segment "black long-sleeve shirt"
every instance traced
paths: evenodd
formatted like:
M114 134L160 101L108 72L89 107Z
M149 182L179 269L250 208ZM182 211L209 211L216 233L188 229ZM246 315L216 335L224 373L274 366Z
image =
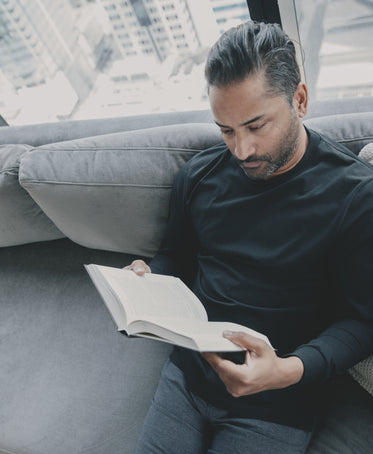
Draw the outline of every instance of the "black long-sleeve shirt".
M282 390L266 391L255 395L233 398L210 366L198 353L178 348L172 353L172 359L183 371L190 389L214 405L221 405L232 410L232 414L250 416L301 427L311 425L317 399L325 383L370 354L373 349L373 293L371 285L373 274L373 167L357 158L352 152L312 131L308 131L309 143L302 160L287 173L262 181L250 180L238 165L225 145L221 144L198 154L183 167L176 180L170 203L169 219L166 234L160 250L150 264L153 272L180 276L189 285L205 306L210 320L240 323L267 335L279 356L297 355L304 363L304 374L300 383ZM239 355L233 355L231 360L240 361Z

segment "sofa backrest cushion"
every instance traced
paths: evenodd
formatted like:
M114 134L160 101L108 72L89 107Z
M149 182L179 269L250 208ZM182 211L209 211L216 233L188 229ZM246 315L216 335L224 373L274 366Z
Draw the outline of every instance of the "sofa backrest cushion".
M175 177L182 165L196 153L221 141L220 133L216 125L195 123L160 127L79 139L34 148L22 156L20 171L20 182L64 234L74 241L84 246L150 257L157 251L166 224L170 192ZM357 154L366 143L371 142L373 134L373 112L315 118L305 121L306 126L329 136L347 146Z
M0 145L0 247L11 246L40 241L56 239L64 236L48 218L25 190L19 185L18 176L20 159L23 154L30 150L31 146L20 144Z
M373 112L364 112L366 113L343 114L339 114L329 116L313 118L305 121L304 124L311 129L313 129L337 141L347 147L357 155L364 146L373 141Z
M47 123L24 125L15 125L0 128L0 144L15 143L26 143L35 147L47 144L88 137L134 130L157 127L176 124L195 123L213 123L212 115L210 110L199 110L195 111L155 113L138 115L109 118L102 118L82 120L71 120Z
M32 149L22 157L20 172L20 182L37 202L44 211L67 237L84 246L151 257L158 249L168 214L169 198L174 179L181 166L196 153L221 141L220 131L214 124L186 124L182 125L160 127L87 138L47 145Z

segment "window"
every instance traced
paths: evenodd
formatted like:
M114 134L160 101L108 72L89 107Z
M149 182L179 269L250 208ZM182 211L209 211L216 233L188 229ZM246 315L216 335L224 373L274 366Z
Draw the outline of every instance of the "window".
M17 124L87 118L118 115L118 105L123 105L123 115L132 113L131 106L124 97L133 83L137 87L133 94L136 115L141 105L144 112L207 109L208 105L205 94L205 83L203 73L204 61L209 47L224 29L240 22L239 16L250 17L244 0L98 0L90 2L75 2L64 0L22 2L22 11L18 7L18 0L0 0L0 29L13 33L15 20L19 19L23 30L21 37L0 40L0 110L0 114L11 124ZM151 87L152 96L144 96L148 89L141 86ZM48 97L50 102L42 103L35 100ZM214 7L223 6L222 11L215 12ZM34 105L38 105L38 111L36 116ZM49 94L42 97L43 90ZM30 35L31 30L39 31ZM50 92L55 96L51 101Z
M279 4L283 27L294 40L300 42L299 54L305 79L309 89L311 101L347 97L373 96L373 49L371 36L373 32L373 1L341 0L336 1L320 0L313 2L306 0L295 0L291 2L281 0Z
M373 48L371 44L373 32L373 0L180 0L103 0L75 2L65 0L23 1L21 10L19 0L0 0L0 114L11 124L81 119L118 115L118 104L123 106L123 115L138 114L140 107L144 113L204 109L208 108L203 71L208 48L226 29L250 18L248 3L253 17L260 11L265 13L264 19L280 18L285 31L298 43L298 56L302 62L302 47L305 56L302 71L309 87L311 100L373 95ZM130 91L131 83L136 88L131 92L136 108L133 112L124 95ZM44 103L39 100L48 98L50 102ZM35 116L35 104L39 108ZM110 106L116 104L113 111Z
M167 4L169 5L163 5L162 8L164 11L174 10L175 8L173 4Z
M214 6L213 8L214 12L226 11L230 11L233 9L238 9L247 8L247 6L246 2L242 2L236 3L229 2L229 4L220 6Z
M131 80L134 82L136 81L147 80L149 79L149 75L146 73L137 73L139 74L134 74L131 76Z

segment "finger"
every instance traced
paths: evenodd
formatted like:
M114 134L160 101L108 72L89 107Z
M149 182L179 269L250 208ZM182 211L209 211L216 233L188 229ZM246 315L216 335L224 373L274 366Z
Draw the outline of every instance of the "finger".
M234 372L237 366L236 364L229 360L224 358L219 354L213 353L203 353L202 356L206 359L217 374L228 374Z
M142 260L135 260L129 265L124 268L124 269L133 271L134 272L138 275L140 276L146 273L151 273L151 270L149 266Z
M146 273L150 270L148 266L142 261L136 261L133 263L133 267L132 269L136 274L141 276L142 275Z
M202 353L202 355L210 364L213 368L218 367L219 364L222 359L220 355L216 353Z
M224 331L223 336L228 339L235 344L241 347L246 350L260 355L266 350L268 346L266 342L256 337L246 333L240 332Z

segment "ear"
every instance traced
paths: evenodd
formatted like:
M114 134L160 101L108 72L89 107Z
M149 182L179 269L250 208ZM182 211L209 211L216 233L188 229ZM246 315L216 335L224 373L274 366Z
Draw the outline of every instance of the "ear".
M306 115L308 106L308 91L307 87L304 83L300 82L297 87L294 94L293 99L293 106L299 118L303 118Z

